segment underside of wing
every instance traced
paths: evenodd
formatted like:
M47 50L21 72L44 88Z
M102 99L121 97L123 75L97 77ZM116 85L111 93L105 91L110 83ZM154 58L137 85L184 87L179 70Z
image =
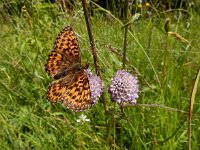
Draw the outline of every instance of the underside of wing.
M47 98L50 102L55 103L59 101L61 101L61 99L64 93L66 93L68 86L72 84L74 82L75 78L73 74L70 74L65 77L59 79L55 81L54 81L49 85L48 90L46 94Z
M70 60L67 60L67 56L66 58L62 53L55 52L57 51L54 51L50 52L47 62L46 67L45 65L45 70L53 79L55 75L67 68L73 64Z
M49 85L48 90L46 95L47 95L48 100L54 103L60 101L68 108L74 111L82 111L88 108L93 104L91 101L91 96L88 78L84 70L84 69L88 68L88 65L82 67L80 64L81 64L80 53L80 49L78 43L78 41L75 34L70 26L67 26L59 33L54 44L54 49L50 52L45 69L50 76L54 79L57 79Z
M93 103L91 101L91 95L90 91L89 82L86 74L83 69L75 79L73 83L70 85L68 87L61 97L61 99L63 103L67 108L72 110L75 111L82 111L87 109L91 107Z
M68 26L64 28L58 35L54 44L54 50L64 54L66 57L70 58L71 61L75 61L80 63L80 50L78 42L78 40L75 34L70 26Z
M81 62L80 55L80 49L78 43L78 41L75 34L70 26L67 26L59 33L54 44L54 48L53 51L51 51L48 57L47 63L45 67L45 69L49 75L50 75L53 79L56 74L73 65Z

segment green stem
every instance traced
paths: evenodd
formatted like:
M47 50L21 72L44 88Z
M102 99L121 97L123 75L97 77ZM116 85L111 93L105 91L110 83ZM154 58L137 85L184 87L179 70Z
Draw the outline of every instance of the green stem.
M122 68L125 69L126 60L126 56L127 44L127 36L128 26L129 25L125 26L124 33L124 40L123 55L123 63L122 66L123 64ZM127 23L128 10L128 6L129 0L126 0L125 3L125 14L124 15L125 23Z
M191 129L192 117L193 107L195 99L197 89L199 81L200 75L200 67L197 73L195 81L193 87L190 99L190 104L188 118L188 150L191 150Z

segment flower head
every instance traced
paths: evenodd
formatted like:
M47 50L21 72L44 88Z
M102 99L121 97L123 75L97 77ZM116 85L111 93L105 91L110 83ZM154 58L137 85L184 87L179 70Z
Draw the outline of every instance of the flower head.
M85 70L86 73L88 78L90 87L91 95L91 100L93 103L94 104L96 103L97 99L98 98L100 97L103 91L103 83L101 79L95 74L92 74L89 69Z
M142 3L142 0L138 0L139 3Z
M129 1L128 6L132 6L133 5L133 1L131 2L130 3Z
M77 119L77 122L82 124L86 122L90 122L90 118L89 120L86 115L83 114L78 117L80 119Z
M136 104L136 98L138 98L139 87L137 78L133 76L129 73L124 70L120 70L118 71L117 71L116 75L111 79L111 83L108 88L108 92L110 93L112 102L113 101L117 101L120 105L122 101L126 102L130 102L134 104Z

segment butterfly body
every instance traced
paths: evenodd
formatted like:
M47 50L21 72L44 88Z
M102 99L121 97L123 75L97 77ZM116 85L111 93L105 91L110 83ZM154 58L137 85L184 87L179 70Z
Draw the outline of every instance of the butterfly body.
M85 70L90 66L88 65L81 65L80 50L78 43L78 41L75 34L70 26L67 26L59 33L54 44L54 50L50 52L45 69L51 78L56 80L49 84L48 90L46 95L47 95L48 100L52 102L53 103L60 101L68 108L75 111L82 111L90 107L93 103L91 100L91 93L89 84L89 80L87 74Z
M64 69L56 74L55 74L53 78L56 79L58 79L64 77L68 74L73 74L77 72L82 70L81 64L74 64L76 65L72 65L72 66L65 69Z

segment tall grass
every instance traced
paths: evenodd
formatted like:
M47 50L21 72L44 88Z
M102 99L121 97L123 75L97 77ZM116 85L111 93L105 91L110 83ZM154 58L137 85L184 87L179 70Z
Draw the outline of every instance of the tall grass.
M128 71L137 75L139 79L140 87L140 93L137 106L128 106L124 108L125 115L122 115L118 105L114 106L110 101L109 95L106 93L107 106L109 110L108 114L104 114L103 105L99 102L89 110L84 112L92 122L81 124L77 123L78 116L83 113L75 113L65 108L60 104L51 105L46 99L45 94L50 80L44 70L44 65L46 62L48 54L52 50L54 41L57 35L62 28L67 25L71 25L78 36L83 62L93 61L82 8L79 3L72 14L61 12L59 5L46 3L42 3L38 0L33 2L25 8L19 13L14 13L10 14L2 9L0 23L1 30L0 35L1 39L0 44L0 144L0 149L109 149L111 145L114 149L187 149L187 120L190 102L190 97L195 78L200 62L200 39L198 25L200 22L200 16L194 12L192 14L183 15L183 18L173 19L173 14L165 14L172 18L170 31L178 33L190 42L190 44L185 44L170 35L167 42L164 28L165 18L154 16L145 19L145 11L142 12L141 18L129 25L129 31L127 35L127 58L126 67ZM105 84L105 90L106 90L111 78L122 65L124 31L123 33L122 26L116 18L106 18L104 15L105 11L95 13L91 19L94 37L96 42L97 55L103 80ZM200 94L198 86L193 110L191 144L192 149L199 149L200 145L199 142L200 135L199 128L200 120L199 116L200 112L199 102ZM168 49L167 63L164 66L164 57L166 42ZM90 67L94 73L95 69L93 63ZM163 67L167 68L163 79ZM0 3L2 7L6 1ZM161 81L162 86L158 85Z

